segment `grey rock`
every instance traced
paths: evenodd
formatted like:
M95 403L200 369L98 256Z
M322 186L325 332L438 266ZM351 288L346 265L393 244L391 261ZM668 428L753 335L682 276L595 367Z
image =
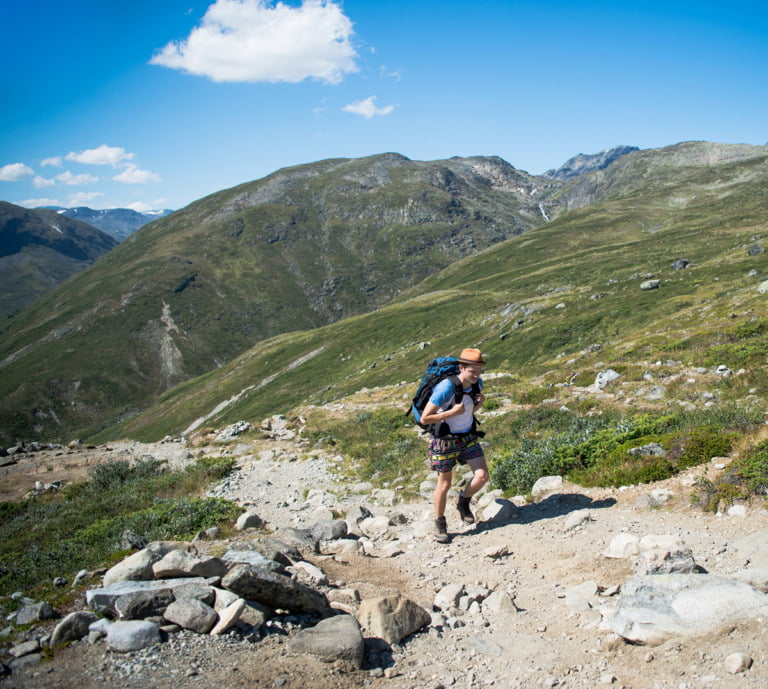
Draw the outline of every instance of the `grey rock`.
M656 279L646 280L640 284L640 289L646 291L657 289L660 287L660 280Z
M222 560L230 565L241 564L246 564L276 572L280 572L284 570L284 565L268 558L256 550L229 550L222 556Z
M239 620L257 629L261 626L274 615L274 610L270 606L253 601L246 600L245 605L239 616Z
M608 384L620 377L619 373L612 369L605 369L597 374L594 385L600 390L602 390L606 388Z
M210 632L211 635L219 635L225 633L239 621L240 617L246 606L246 602L242 599L238 599L219 612L218 620Z
M159 628L150 622L134 620L136 621L121 621L113 623L107 628L106 641L110 648L117 652L132 652L155 645L161 641Z
M94 613L87 611L75 611L67 615L56 625L51 636L49 644L51 648L55 648L66 643L79 640L88 635L90 625L99 619Z
M384 639L386 642L399 644L402 639L430 624L431 620L430 613L413 601L400 596L389 596L380 598L365 599L361 601L358 616L361 626L374 636Z
M298 548L294 545L269 536L258 535L246 543L232 543L230 550L253 550L261 554L268 559L287 566L303 558Z
M676 259L671 265L672 270L676 271L686 269L691 263L686 259Z
M499 614L509 614L519 612L511 595L505 591L497 590L489 594L483 602L483 612L489 612Z
M118 616L115 606L117 600L122 596L141 591L155 592L165 590L172 590L190 583L197 584L206 584L205 579L193 578L179 578L175 579L148 581L138 581L124 580L102 588L86 590L86 601L89 607L95 612L114 617Z
M745 584L714 575L704 574L679 574L635 577L623 584L617 608L610 624L615 633L634 643L656 645L672 638L689 638L704 635L740 622L765 617L768 612L768 598L757 590Z
M629 454L633 456L658 456L663 457L667 454L663 447L658 443L649 443L641 446L629 449Z
M695 563L691 549L686 547L679 547L671 550L660 549L646 550L639 554L633 565L633 571L639 575L650 575L673 574L694 573L698 572L698 567Z
M517 517L517 508L511 501L504 498L498 498L482 507L481 512L483 521L493 524L502 524L511 522Z
M172 550L151 566L155 578L159 579L179 577L223 577L228 570L227 566L221 559L214 557L202 557L196 556L184 550Z
M188 580L187 582L173 588L172 590L176 600L186 599L189 600L198 600L208 605L213 606L216 599L216 592L215 588L207 583L209 581L218 581L219 578L204 580Z
M42 661L43 657L42 653L32 653L13 659L9 664L10 669L13 671L17 671L23 668L36 665Z
M740 539L733 544L734 551L743 559L745 566L747 562L750 568L759 569L768 569L768 529L763 529Z
M331 617L323 620L313 627L301 630L291 639L288 645L289 651L296 653L306 653L314 656L325 662L339 663L355 669L361 669L364 655L364 639L358 622L353 616L346 614Z
M201 601L194 599L182 599L174 602L168 606L163 615L166 620L183 628L191 630L201 634L208 634L213 628L218 620L218 615L212 608Z
M235 526L236 529L240 531L248 529L256 529L261 528L264 524L263 519L254 511L246 511L238 517Z
M164 614L165 609L176 599L174 593L168 588L161 589L132 591L115 599L113 608L118 618L125 620L135 620Z
M363 520L372 517L373 515L369 509L362 505L352 505L347 511L345 516L348 524L357 525Z
M729 673L734 674L740 673L750 669L753 663L753 658L747 654L742 652L737 652L728 655L724 661L725 668Z
M563 483L562 476L545 476L538 479L534 484L530 492L535 500L549 493L562 489Z
M13 645L10 649L10 654L15 658L19 658L23 656L35 653L41 650L40 642L37 638L33 640L26 641Z
M593 520L592 514L589 509L581 509L583 510L578 510L567 515L563 524L563 531L568 532L583 526Z
M433 604L436 609L447 611L452 609L458 607L460 597L465 593L464 586L462 583L453 583L445 586L436 594Z
M47 602L38 602L21 606L17 613L15 621L17 625L23 625L46 620L58 619L59 615L55 609Z
M186 547L186 544L175 542L152 542L145 548L130 556L108 570L103 579L103 585L107 587L120 581L144 581L154 579L152 565L173 550Z
M130 530L128 529L123 531L121 538L121 550L129 550L133 549L140 550L145 548L148 544L147 539L142 536L136 534Z
M275 532L274 536L280 540L303 551L319 554L319 540L313 537L309 529L299 529L291 527L281 527Z
M314 524L310 530L311 536L319 541L332 540L343 538L348 534L348 527L346 521L342 520L321 520Z
M613 537L608 546L603 553L604 557L620 559L637 555L640 551L640 541L639 537L633 534L625 533L620 533Z
M733 580L748 584L764 593L768 593L768 569L746 569L740 570L730 575Z
M330 609L326 596L322 593L282 575L245 564L236 565L222 580L222 586L234 592L244 599L256 601L272 607L284 609L291 612L325 614Z

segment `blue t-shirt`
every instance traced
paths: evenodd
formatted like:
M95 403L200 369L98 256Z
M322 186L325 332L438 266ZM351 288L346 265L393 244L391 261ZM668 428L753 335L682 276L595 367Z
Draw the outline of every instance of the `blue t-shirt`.
M463 399L464 409L462 413L455 415L444 420L448 425L452 433L465 433L472 429L473 418L474 402L471 396L472 387L471 384L468 388L464 388L464 395ZM446 411L454 406L455 402L455 388L453 382L449 379L443 379L434 389L429 401L437 406L441 412ZM478 379L478 385L482 391L482 379Z

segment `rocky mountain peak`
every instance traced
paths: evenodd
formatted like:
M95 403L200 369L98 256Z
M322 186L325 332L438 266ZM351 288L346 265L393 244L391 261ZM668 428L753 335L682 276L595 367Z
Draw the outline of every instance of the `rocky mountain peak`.
M638 147L622 145L607 149L597 154L579 154L571 158L558 168L545 171L544 176L563 181L567 181L584 174L605 168L617 159L630 153L640 150Z

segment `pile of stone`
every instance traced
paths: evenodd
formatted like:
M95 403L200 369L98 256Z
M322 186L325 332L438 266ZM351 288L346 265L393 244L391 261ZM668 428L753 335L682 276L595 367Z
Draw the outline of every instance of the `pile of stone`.
M299 547L318 553L321 539L347 540L346 521L336 520L318 524L312 529L282 529L279 536L256 531L262 523L256 514L246 512L237 523L243 534L220 558L199 553L196 543L176 542L152 542L105 572L101 586L86 591L86 609L71 613L58 623L48 637L27 640L12 651L20 664L38 661L43 650L86 638L91 643L104 643L113 652L136 652L167 640L182 631L215 636L231 633L258 638L260 630L267 630L279 618L289 618L301 630L291 637L289 651L308 654L355 669L362 667L364 651L364 632L393 644L428 625L432 616L413 601L397 596L357 600L354 605L331 602L327 593L334 589L320 568L303 559ZM59 617L46 603L46 618Z

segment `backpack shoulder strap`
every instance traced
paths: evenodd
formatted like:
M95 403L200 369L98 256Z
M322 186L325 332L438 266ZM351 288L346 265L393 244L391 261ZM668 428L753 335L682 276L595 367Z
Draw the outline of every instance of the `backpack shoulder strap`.
M455 403L459 403L463 401L464 390L463 385L459 379L458 375L452 375L450 378L454 388Z

